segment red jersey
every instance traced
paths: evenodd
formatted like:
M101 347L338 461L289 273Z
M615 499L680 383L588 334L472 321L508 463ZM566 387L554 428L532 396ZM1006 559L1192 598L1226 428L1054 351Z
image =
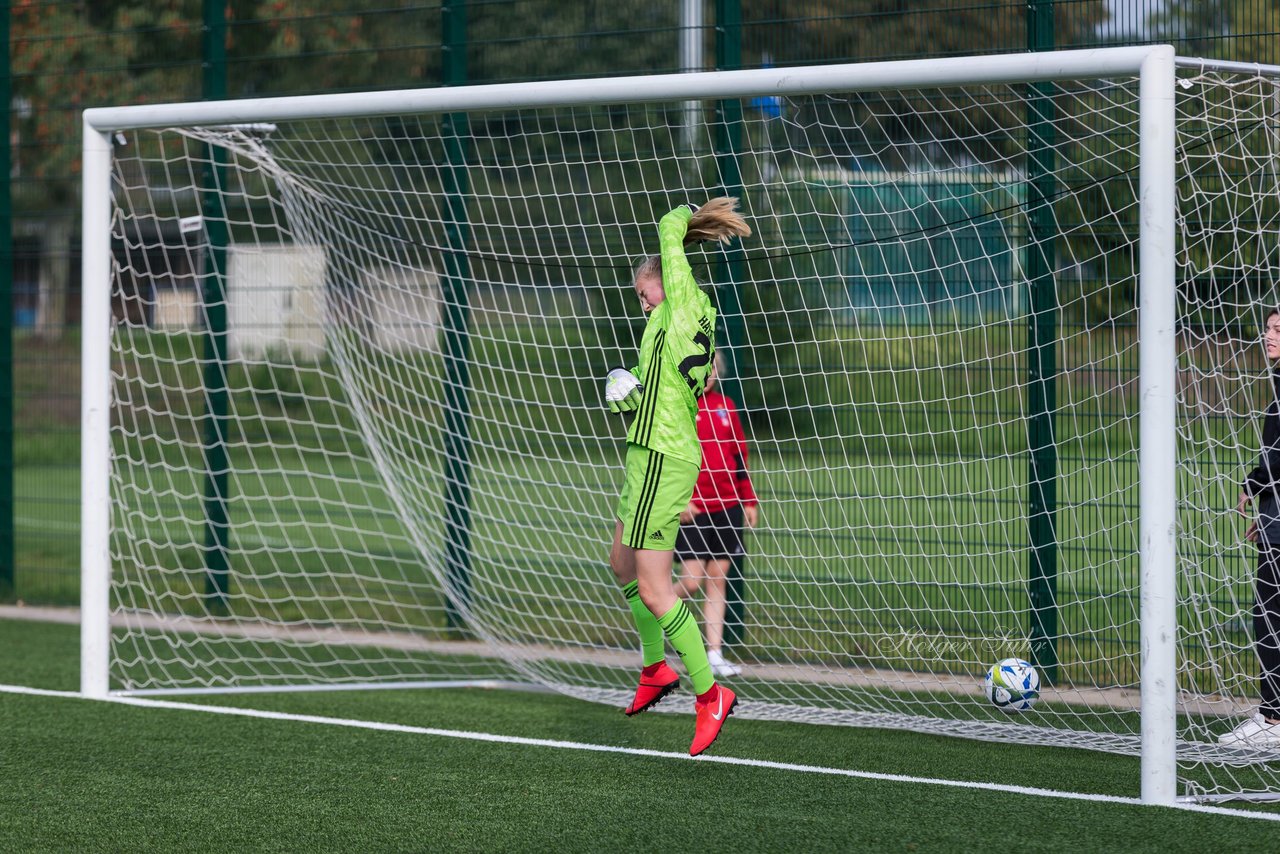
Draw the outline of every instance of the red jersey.
M702 451L702 464L690 502L702 513L716 512L738 504L753 505L758 503L747 472L747 446L744 433L732 399L715 391L708 391L699 398L696 420L697 432Z

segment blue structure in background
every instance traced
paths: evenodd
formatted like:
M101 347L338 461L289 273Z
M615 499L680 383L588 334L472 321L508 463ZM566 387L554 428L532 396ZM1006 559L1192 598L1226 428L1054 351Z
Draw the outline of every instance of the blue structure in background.
M772 120L781 118L783 110L781 96L758 96L750 99L749 106L757 111L766 119Z
M775 95L770 96L758 96L750 99L749 106L760 113L762 117L768 120L780 119L783 114L783 97ZM762 59L760 68L772 68L773 64L767 52Z

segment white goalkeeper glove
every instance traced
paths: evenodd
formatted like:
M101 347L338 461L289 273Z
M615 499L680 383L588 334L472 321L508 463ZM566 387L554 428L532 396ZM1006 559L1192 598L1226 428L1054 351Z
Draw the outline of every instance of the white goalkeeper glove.
M628 370L619 367L611 370L607 376L605 388L605 403L611 412L622 412L633 411L639 406L642 396L643 388L638 379Z

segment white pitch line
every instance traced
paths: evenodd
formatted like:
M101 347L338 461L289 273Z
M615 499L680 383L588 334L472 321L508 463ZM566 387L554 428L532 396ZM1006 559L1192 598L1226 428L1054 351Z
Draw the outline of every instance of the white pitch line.
M685 753L445 729L390 723L178 702L126 696L111 696L98 701L139 707L202 712L213 714L281 721L297 722L408 734L424 735L481 742L626 755L757 768L868 780L928 785L1060 799L1113 804L1143 806L1139 798L1099 794L1081 793L986 782L949 780L753 759L710 755L691 757ZM1167 807L1181 810L1280 822L1280 813L1255 812L1201 804L1179 803ZM70 699L88 699L78 693L0 684L0 692Z

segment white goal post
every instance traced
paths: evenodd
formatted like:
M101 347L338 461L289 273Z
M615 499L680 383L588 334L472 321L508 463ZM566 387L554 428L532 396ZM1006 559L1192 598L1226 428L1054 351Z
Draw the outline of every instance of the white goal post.
M740 191L757 241L707 258L703 266L739 271L715 283L734 378L759 402L750 422L765 522L748 547L742 710L748 716L839 722L1140 754L1143 801L1171 804L1179 792L1200 797L1275 794L1280 775L1265 755L1213 746L1226 718L1253 694L1253 681L1233 669L1250 646L1231 634L1229 668L1212 651L1180 653L1178 566L1180 462L1179 265L1213 264L1207 236L1189 252L1180 207L1178 61L1166 46L91 109L84 112L82 442L82 693L525 682L616 703L632 670L634 641L606 565L620 436L576 391L632 344L633 327L612 308L634 258L652 250L654 209ZM1132 502L1120 478L1136 460L1136 514L1088 529L1082 510L1055 522L1028 494L1021 462L1049 443L1027 445L1028 401L1046 379L1026 367L1066 338L1044 325L1028 345L1022 331L1036 326L1035 280L1081 289L1091 274L1106 283L1086 297L1050 297L1055 310L1078 308L1090 333L1063 346L1085 371L1047 416L1053 445L1079 441L1082 461L1068 472L1072 506ZM1036 552L1015 529L1046 518L1073 594L1111 622L1096 632L1090 616L1050 630L1024 577L987 578L987 563ZM1034 650L1047 636L1072 656L1035 712L1005 716L976 697L985 663ZM680 135L687 105L765 98L790 99L778 124L758 117L744 139L712 150L688 150ZM227 305L242 319L262 287L299 319L259 325L228 352ZM195 287L191 324L150 319L162 291ZM876 649L901 637L950 644L915 656ZM1230 430L1238 458L1256 455L1257 438L1243 422ZM1221 182L1184 198L1245 207ZM1040 231L1065 209L1098 226ZM1116 355L1136 357L1136 395L1116 373ZM736 187L723 166L733 156L752 161ZM1201 690L1195 673L1231 673ZM1258 76L1258 68L1222 66L1221 73ZM480 150L459 158L458 139ZM1016 615L991 623L985 609Z

